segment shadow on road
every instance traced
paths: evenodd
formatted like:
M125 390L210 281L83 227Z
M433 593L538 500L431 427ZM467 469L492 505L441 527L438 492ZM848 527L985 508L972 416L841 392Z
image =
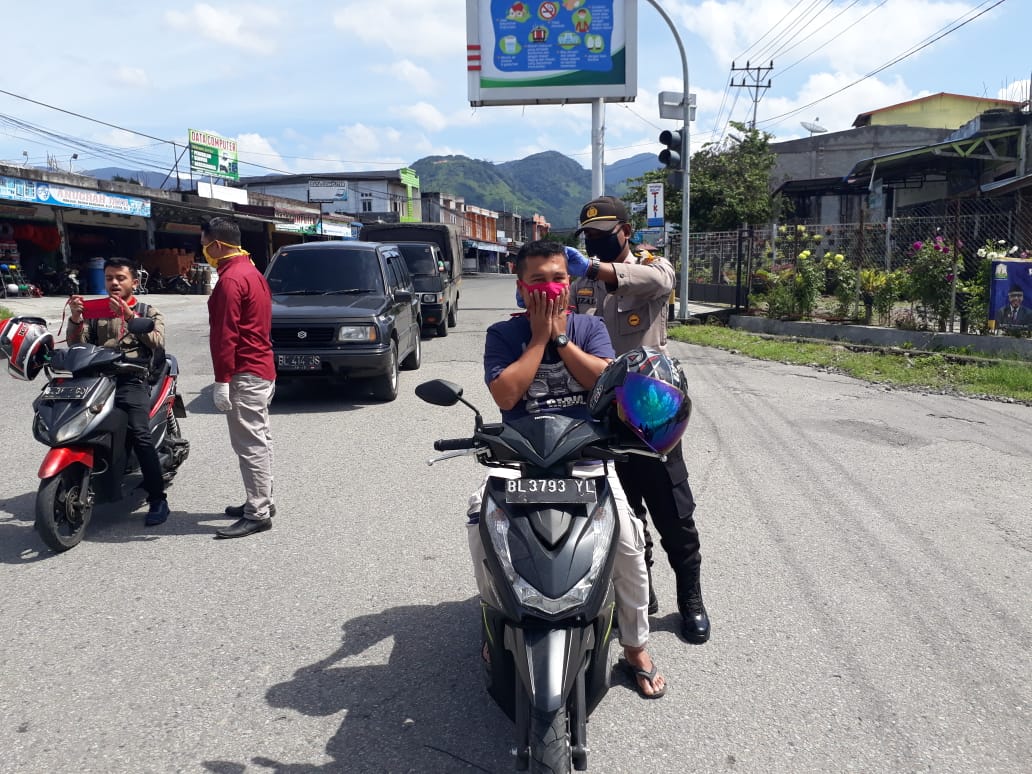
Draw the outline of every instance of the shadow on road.
M338 384L322 382L300 383L278 384L275 396L269 410L271 415L284 414L319 413L330 411L353 411L369 406L380 405L379 401L370 396L368 386L361 382ZM188 415L209 415L222 416L222 412L215 409L212 398L213 386L209 385L201 390L186 406Z
M350 620L344 626L342 645L336 652L314 664L299 669L290 681L271 686L265 695L270 706L294 710L308 716L325 717L347 710L343 721L324 751L333 761L322 765L283 762L256 755L250 762L279 774L353 772L503 772L513 768L508 752L513 732L511 724L488 698L479 672L477 627L479 611L475 597L461 602L398 607ZM361 665L341 664L391 636L395 639L387 664ZM204 761L205 770L219 774L240 774L246 767L233 761Z

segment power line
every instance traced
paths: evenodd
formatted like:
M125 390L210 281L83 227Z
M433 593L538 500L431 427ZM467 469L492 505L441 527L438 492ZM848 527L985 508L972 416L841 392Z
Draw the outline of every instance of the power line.
M762 91L771 88L771 80L768 79L766 85L761 82L773 69L774 65L772 60L768 66L762 66L750 67L748 61L743 69L732 64L732 87L746 89L752 92L753 109L752 129L756 128L756 114ZM733 73L742 72L749 74L751 82L747 84L743 75L741 84L735 84Z
M765 119L759 123L770 123L799 113L847 90L915 54L956 31L1002 4L1005 0L997 0L994 4L972 17L938 35L919 46L913 48L891 60L862 77L821 98L790 111Z

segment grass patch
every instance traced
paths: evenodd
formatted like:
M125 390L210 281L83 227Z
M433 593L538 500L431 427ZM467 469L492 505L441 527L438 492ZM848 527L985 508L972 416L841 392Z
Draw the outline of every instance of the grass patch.
M1032 362L954 357L948 352L935 353L888 351L882 350L856 351L841 343L816 343L759 335L713 325L671 327L670 337L678 341L737 352L754 358L829 369L874 383L1009 399L1032 404Z
M14 316L14 313L9 309L1 305L0 306L0 320L6 319Z

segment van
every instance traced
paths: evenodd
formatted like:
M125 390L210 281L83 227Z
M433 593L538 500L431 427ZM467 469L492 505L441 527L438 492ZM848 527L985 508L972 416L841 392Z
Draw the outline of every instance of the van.
M363 225L359 238L364 241L388 242L397 245L405 260L420 298L423 326L434 330L437 336L447 336L449 328L455 327L460 304L462 269L462 239L457 227L448 224L432 223L378 223Z

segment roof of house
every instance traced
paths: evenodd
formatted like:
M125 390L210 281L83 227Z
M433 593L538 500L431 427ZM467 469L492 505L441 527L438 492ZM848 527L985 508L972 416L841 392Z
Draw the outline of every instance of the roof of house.
M853 122L853 127L865 126L873 115L905 106L944 97L983 103L993 103L998 105L1018 107L1024 103L1008 100L957 94L945 92L940 92L887 106L859 114Z

